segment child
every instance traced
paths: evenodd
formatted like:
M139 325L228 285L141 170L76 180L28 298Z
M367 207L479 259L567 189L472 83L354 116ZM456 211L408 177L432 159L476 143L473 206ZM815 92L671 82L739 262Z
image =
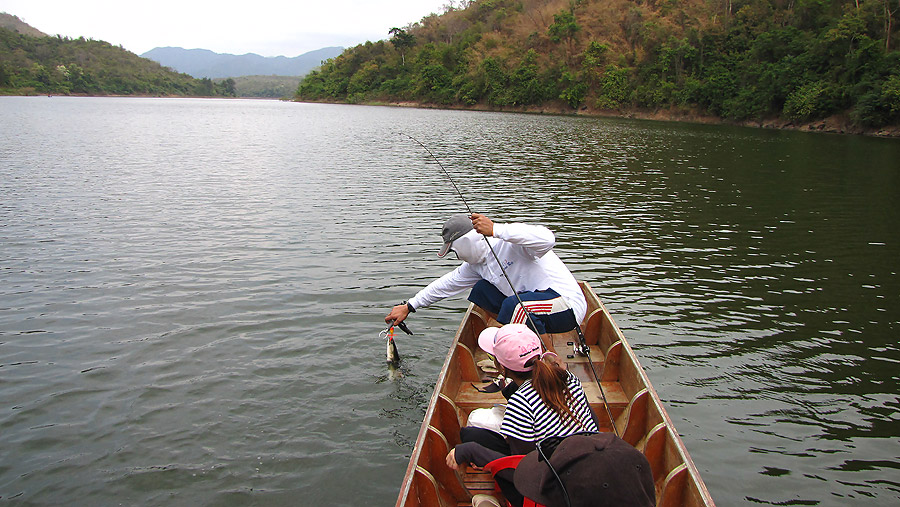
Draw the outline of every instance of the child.
M498 435L490 430L463 428L462 435L464 442L451 450L446 459L448 466L456 470L460 464L469 463L482 467L494 459L511 454L526 454L535 449L535 443L552 436L564 437L581 432L599 432L598 428L580 382L575 375L559 366L552 352L542 352L541 340L530 328L521 324L508 324L500 328L487 328L480 335L478 341L481 348L495 357L503 375L514 380L520 386L509 398ZM497 475L498 483L511 503L521 505L522 498L509 481L501 482L502 478Z

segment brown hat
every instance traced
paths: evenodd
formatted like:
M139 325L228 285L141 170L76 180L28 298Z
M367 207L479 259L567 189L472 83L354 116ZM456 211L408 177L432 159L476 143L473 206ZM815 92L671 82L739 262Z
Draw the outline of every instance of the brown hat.
M649 462L643 454L625 441L611 433L587 434L572 435L561 441L548 460L564 484L572 506L655 507L655 487ZM539 451L532 451L519 463L514 475L514 482L518 491L528 498L549 507L566 506L565 497L559 482L546 462L539 459Z

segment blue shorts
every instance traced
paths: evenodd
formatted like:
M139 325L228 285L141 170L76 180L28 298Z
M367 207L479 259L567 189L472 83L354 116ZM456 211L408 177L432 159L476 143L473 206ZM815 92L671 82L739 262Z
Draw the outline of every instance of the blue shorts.
M518 295L526 307L523 310L516 296L506 296L492 284L485 280L480 280L472 289L468 297L469 301L490 312L497 314L497 321L502 324L519 323L535 327L538 334L551 333L561 333L573 330L578 325L573 311L556 291L551 289L520 292ZM528 320L528 313L532 315ZM530 325L532 319L534 326Z

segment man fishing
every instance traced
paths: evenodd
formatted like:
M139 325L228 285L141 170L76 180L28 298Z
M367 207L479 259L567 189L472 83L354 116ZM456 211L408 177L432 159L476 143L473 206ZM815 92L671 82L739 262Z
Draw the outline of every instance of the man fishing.
M471 288L468 300L493 314L501 324L518 323L533 325L538 333L561 333L574 329L584 318L587 306L584 296L576 280L566 266L552 250L555 244L555 235L545 227L521 223L499 224L478 213L453 215L445 223L442 230L443 246L437 256L443 257L452 251L464 263L428 285L407 302L393 307L385 318L385 322L398 324L407 318L410 313Z

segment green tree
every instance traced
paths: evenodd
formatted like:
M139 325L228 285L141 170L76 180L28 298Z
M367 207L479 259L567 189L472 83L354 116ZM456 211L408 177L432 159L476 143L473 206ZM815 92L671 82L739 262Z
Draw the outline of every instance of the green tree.
M228 78L223 81L224 91L227 96L231 96L233 97L237 95L236 88L236 84L234 78Z
M599 75L598 71L605 62L608 53L610 49L609 45L599 43L595 41L591 41L583 54L583 62L582 66L586 81L590 83L595 83Z
M806 121L825 116L834 111L834 87L825 81L818 81L809 83L798 88L788 96L784 108L785 116L791 120L800 121Z
M415 45L415 37L410 33L400 28L394 27L389 30L389 32L392 36L390 41L401 55L401 64L405 66L405 57L406 51Z
M552 41L558 43L565 40L566 48L566 61L570 64L576 35L581 29L576 20L573 11L571 10L564 10L559 13L554 15L554 23L549 26L548 33Z
M210 96L214 95L214 91L215 89L213 81L209 78L201 78L197 86L197 94L205 96Z
M298 86L296 94L300 99L315 100L319 100L326 98L325 83L325 76L315 69L305 76Z
M489 105L496 106L503 106L508 105L512 102L509 96L509 76L499 61L495 58L490 57L483 60L481 66L481 75L480 77L483 81L483 96Z
M601 108L608 109L615 108L628 103L630 99L629 70L624 68L620 68L614 65L607 65L602 75L599 79L599 91L596 106Z
M534 49L530 49L510 77L510 99L513 105L524 105L539 104L547 98L544 90L544 86L540 78L537 62L537 54Z
M11 85L11 79L12 75L8 69L5 62L0 62L0 87L7 87Z

